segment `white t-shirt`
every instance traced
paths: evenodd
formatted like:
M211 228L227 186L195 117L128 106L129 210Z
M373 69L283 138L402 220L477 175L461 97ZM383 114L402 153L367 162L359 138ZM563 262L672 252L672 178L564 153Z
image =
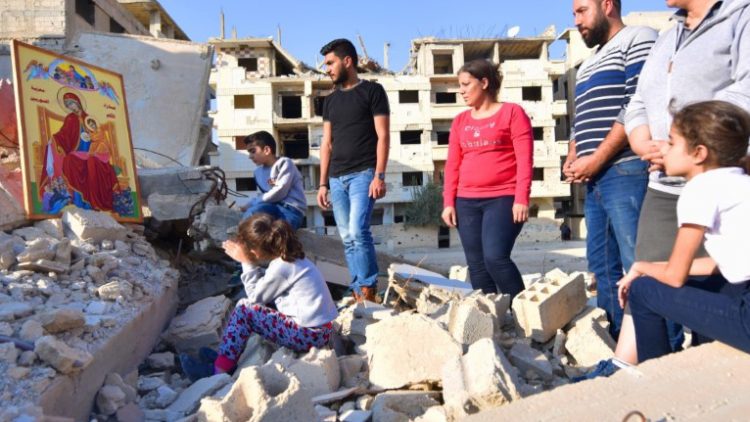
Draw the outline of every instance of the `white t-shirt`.
M693 224L706 227L704 246L708 253L715 261L721 274L730 282L739 283L750 279L750 250L748 242L750 238L750 177L739 167L729 167L711 170L696 176L687 182L679 198L677 207L678 225Z

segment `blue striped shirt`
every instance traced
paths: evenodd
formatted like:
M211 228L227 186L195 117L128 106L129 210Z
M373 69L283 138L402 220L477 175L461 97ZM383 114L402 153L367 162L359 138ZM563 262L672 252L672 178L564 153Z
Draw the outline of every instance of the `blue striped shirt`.
M577 74L577 83L575 93L575 121L573 133L570 138L576 141L576 156L580 157L592 154L599 146L616 122L623 123L626 108L637 87L638 77L651 48L657 37L656 31L648 27L628 26L619 31L611 40L597 50L595 54L583 62ZM607 164L612 164L638 158L627 145Z

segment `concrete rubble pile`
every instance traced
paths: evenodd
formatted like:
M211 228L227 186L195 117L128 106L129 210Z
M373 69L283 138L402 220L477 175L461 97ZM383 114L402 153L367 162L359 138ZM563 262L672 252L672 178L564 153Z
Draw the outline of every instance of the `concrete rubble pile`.
M0 232L0 403L0 421L9 420L25 415L34 420L51 411L62 411L54 416L87 417L95 394L110 369L123 370L122 365L131 362L133 369L142 358L137 356L146 344L146 353L152 346L148 330L160 331L158 326L152 328L149 324L163 324L174 311L179 273L157 255L154 249L143 237L143 225L120 225L107 214L71 208L59 219L44 220L9 232ZM113 414L137 397L135 387L129 388L117 374L107 377L104 389L97 399L103 414ZM159 317L143 317L145 309L158 309Z
M567 275L557 269L535 279L512 305L508 295L483 295L471 290L468 284L408 265L394 264L389 270L389 285L383 305L370 302L355 304L349 297L339 301L340 314L334 324L338 335L329 347L302 354L272 345L253 334L233 376L221 374L191 384L182 377L172 355L164 360L152 354L137 380L138 402L145 420L166 421L185 419L203 421L230 420L270 421L282 420L365 421L454 421L483 410L494 408L568 383L571 376L580 375L601 359L611 357L613 345L600 311L587 306L583 275ZM217 347L217 334L229 309L222 295L195 304L178 316L164 333L156 352L194 350L200 346ZM176 341L176 331L183 335Z

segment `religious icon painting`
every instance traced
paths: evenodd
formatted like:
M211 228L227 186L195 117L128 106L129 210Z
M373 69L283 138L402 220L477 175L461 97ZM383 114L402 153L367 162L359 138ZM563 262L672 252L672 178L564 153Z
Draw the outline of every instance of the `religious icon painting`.
M141 222L143 219L122 75L18 41L13 41L13 66L24 185L24 205L29 219L40 219L59 216L66 206L108 212L120 222Z

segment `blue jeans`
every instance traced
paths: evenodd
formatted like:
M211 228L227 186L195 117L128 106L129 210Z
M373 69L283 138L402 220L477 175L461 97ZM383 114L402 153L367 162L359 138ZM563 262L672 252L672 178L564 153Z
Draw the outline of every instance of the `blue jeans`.
M369 188L374 176L374 169L366 170L330 178L330 195L334 216L339 234L343 242L346 261L352 280L351 285L356 291L361 287L376 287L378 270L375 250L372 235L370 229L370 220L375 200L369 196Z
M701 280L689 279L683 288L673 288L649 277L641 277L633 282L629 295L629 302L636 332L636 339L639 362L665 355L672 351L666 319L679 323L693 330L694 334L723 342L746 352L750 353L750 282L735 284L729 283L719 274Z
M291 206L280 203L268 203L270 202L257 201L244 212L242 219L244 220L257 213L265 213L270 215L275 219L281 219L288 222L294 230L298 229L302 224L304 217L303 213Z
M595 275L597 286L597 306L604 309L610 322L610 332L614 339L618 338L624 310L619 306L617 295L618 288L616 284L633 264L639 215L646 190L648 179L647 163L637 159L613 165L605 169L586 185L585 212L587 231L587 257L589 270Z
M514 223L512 211L514 196L502 196L494 198L478 199L456 198L456 210L459 233L468 265L472 287L485 293L499 293L510 294L512 299L525 288L519 270L510 257L515 241L524 223Z

